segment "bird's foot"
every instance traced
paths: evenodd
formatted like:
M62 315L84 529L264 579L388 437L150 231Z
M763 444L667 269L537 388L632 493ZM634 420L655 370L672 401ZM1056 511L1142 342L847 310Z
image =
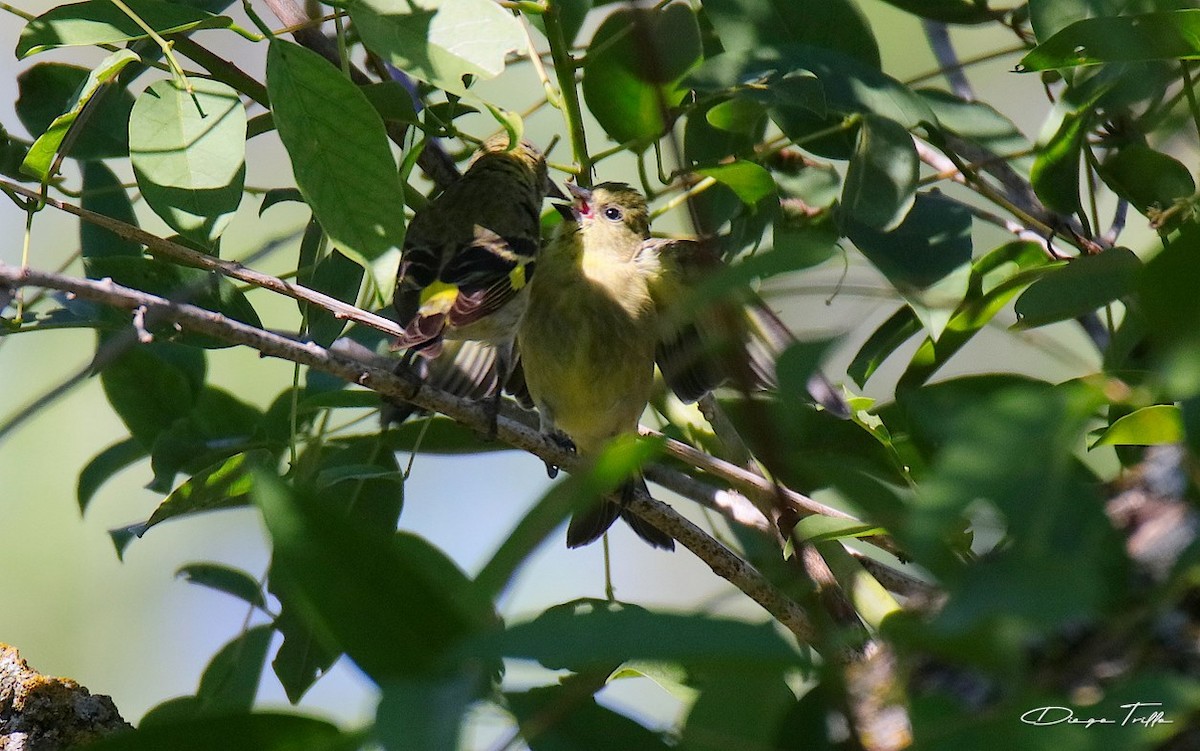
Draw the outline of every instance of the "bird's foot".
M573 441L564 433L560 431L553 431L546 434L547 438L561 449L575 455L577 450ZM559 472L560 467L550 462L546 462L547 475L552 479L556 478Z
M486 426L483 438L489 442L493 442L497 439L498 433L498 418L502 396L502 389L497 387L494 394L484 399L483 403L486 421Z
M389 397L384 397L380 415L381 428L386 429L392 425L398 425L414 414L424 414L425 411L406 401ZM424 384L424 378L417 363L412 362L412 358L407 355L396 363L393 369L393 373L412 387L414 392Z
M425 370L423 361L415 359L415 351L410 349L406 351L400 360L396 362L393 372L396 376L404 380L415 388L418 388L424 384L425 374L421 371Z

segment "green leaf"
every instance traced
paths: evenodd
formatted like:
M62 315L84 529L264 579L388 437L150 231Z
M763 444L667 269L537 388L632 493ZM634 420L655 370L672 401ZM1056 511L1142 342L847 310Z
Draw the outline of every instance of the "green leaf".
M161 751L168 748L174 751L210 751L215 748L231 751L294 751L301 748L310 751L330 751L357 748L331 723L300 715L261 712L253 714L228 714L220 716L185 719L116 734L94 743L79 747L79 751Z
M127 64L140 59L134 52L126 49L115 52L100 63L90 74L79 90L69 108L62 114L55 118L29 149L21 166L21 170L43 182L49 181L54 175L50 173L60 149L80 114L93 98L106 86L112 83Z
M473 454L506 450L494 441L488 441L476 431L461 424L454 420L440 416L433 416L417 420L410 420L389 430L384 435L388 449L392 451L418 451L423 454L441 454L450 455Z
M911 307L903 306L876 328L860 348L847 369L847 374L861 387L870 379L888 357L910 339L921 331L922 327L921 321Z
M897 80L850 56L830 49L802 44L789 44L784 46L723 54L707 61L688 79L697 89L707 92L751 91L761 101L768 104L771 118L790 139L803 141L806 150L839 159L848 158L853 149L853 130L848 127L836 134L812 137L844 124L845 116L872 113L895 121L910 131L924 124L937 125L936 117L922 98ZM810 80L814 76L820 88L816 97Z
M119 472L144 458L147 454L146 448L137 440L129 438L110 446L91 459L80 472L77 487L77 499L81 514L86 512L88 506L95 494L104 483Z
M394 536L355 523L311 499L295 495L273 475L258 474L253 492L274 543L275 567L272 574L273 586L280 584L291 602L298 605L305 621L317 626L321 641L339 646L369 675L379 681L392 677L429 676L440 664L448 649L485 626L484 615L462 595L463 588L444 576L445 566L429 567L429 556L399 542Z
M30 178L22 174L19 168L28 151L29 143L14 137L4 130L3 126L0 126L0 174L17 181L26 183L33 182Z
M90 276L97 278L110 278L116 283L176 301L183 302L222 314L232 319L259 328L263 325L255 310L244 294L229 278L211 271L176 265L166 261L142 256L106 255L88 259L87 268ZM147 329L153 334L199 347L220 348L234 346L226 342L202 335L189 333L178 334L170 323L155 324L151 321Z
M1143 446L1180 443L1184 437L1183 423L1180 408L1173 405L1154 405L1139 409L1116 420L1095 440L1089 448L1110 445Z
M814 225L806 222L791 222L782 211L773 227L773 250L784 263L783 273L818 266L833 257L838 251L838 237L834 229L827 225ZM759 258L769 254L760 252L754 257Z
M986 23L1002 19L1006 11L988 9L986 0L982 3L975 0L883 0L886 2L909 13L931 20L949 24L960 24L969 25Z
M40 63L21 73L17 79L20 94L16 104L17 116L30 134L42 134L49 130L55 119L71 109L81 89L96 73L85 68L59 63ZM104 92L88 117L86 126L80 131L70 147L69 156L83 160L126 156L128 152L128 119L134 100L126 88L109 88Z
M250 445L263 416L259 410L219 388L206 385L197 396L194 408L186 419L178 420L156 437L151 450L151 466L155 477L149 489L165 493L172 489L177 473L197 474L207 469L215 462L225 459Z
M259 214L260 218L270 207L287 202L291 202L304 203L304 198L298 188L274 188L266 191L259 209Z
M335 647L325 645L318 637L313 627L302 619L297 608L292 606L285 595L281 596L277 586L273 584L269 588L272 593L281 599L281 611L274 623L275 628L284 638L272 662L272 668L291 703L297 704L317 680L330 669L341 656L341 651Z
M616 490L620 483L631 476L661 451L661 443L647 440L615 441L589 470L574 473L551 488L525 515L479 572L475 585L482 595L493 600L498 598L523 563L567 517L571 512L588 508L600 498Z
M811 162L803 158L797 159L790 158L781 154L768 164L778 185L782 200L789 198L799 198L809 208L823 208L832 206L840 196L842 180L838 172L832 165ZM812 224L809 216L794 217ZM786 202L784 208L785 215L788 210Z
M508 627L505 631L482 635L467 646L468 653L536 660L547 668L579 671L634 659L675 662L686 665L722 667L797 666L804 662L800 654L767 624L759 625L707 616L652 612L633 606L597 600L579 600L552 607L533 620Z
M377 392L362 389L327 391L317 392L304 397L298 404L297 409L301 414L326 409L378 409L380 405L380 399Z
M709 124L720 130L748 135L754 137L760 132L767 119L767 113L760 103L750 98L737 97L718 103L705 111L704 117Z
M842 206L856 221L880 231L887 232L899 226L913 205L917 183L919 163L912 137L904 127L888 119L867 115L859 130L856 148L848 166L842 194Z
M101 162L86 162L83 167L82 208L123 222L132 226L137 226L137 220L126 190L110 169ZM80 223L81 253L89 278L97 278L91 271L92 259L113 256L142 257L142 247L139 243L121 238L109 230L85 221Z
M853 3L846 0L703 0L704 11L719 34L722 45L727 52L748 52L798 43L831 48L875 69L880 67L880 54L865 14Z
M661 736L629 718L599 704L590 696L579 696L579 689L571 684L531 688L527 691L505 693L506 704L515 716L523 738L531 751L604 751L608 749L620 749L624 751L666 751L669 747ZM553 713L557 721L548 724L544 721L548 713Z
M257 449L245 453L239 453L210 465L195 474L174 490L162 501L137 533L139 537L155 525L168 520L205 512L248 505L254 482L253 469L267 466L274 460L268 451Z
M490 0L351 0L348 5L352 20L367 47L410 75L451 93L462 95L466 93L465 77L491 79L503 72L506 53L524 48L525 37L517 18Z
M752 206L776 192L776 184L768 171L756 163L738 160L732 163L697 169L697 174L708 176L729 187L745 205Z
M1082 211L1080 196L1080 162L1083 145L1090 125L1092 113L1086 108L1064 114L1059 126L1046 143L1040 147L1031 170L1031 182L1037 196L1050 209L1068 214L1076 214Z
M716 748L741 749L758 749L779 748L773 744L781 717L794 704L795 696L788 686L783 669L752 666L718 670L699 671L698 681L700 693L688 712L681 734L681 746L686 749L710 751ZM801 747L794 738L782 747Z
M1091 18L1076 21L1044 41L1024 56L1017 69L1032 71L1115 62L1126 62L1169 59L1200 59L1200 9L1182 9L1170 11L1130 16Z
M935 194L917 194L912 208L903 222L891 232L883 233L847 218L847 235L873 265L882 272L910 304L933 339L941 335L953 311L966 295L970 271L972 216L966 209Z
M22 29L16 50L18 60L53 47L111 44L146 38L146 31L109 0L89 0L85 2L57 6L31 21ZM233 20L227 17L215 15L182 3L174 3L161 0L126 0L126 5L144 22L161 35L165 35L209 28L233 28Z
M376 713L375 733L386 751L457 751L460 747L460 737L471 703L475 701L477 676L465 673L445 678L389 680L382 687L382 694Z
M211 659L202 676L196 694L166 701L151 709L138 725L143 728L170 724L203 717L219 717L225 714L251 710L257 692L273 630L268 624L251 628L227 644Z
M1144 214L1152 210L1162 210L1171 208L1177 200L1188 198L1196 192L1195 180L1186 166L1172 157L1140 143L1129 143L1111 153L1100 166L1099 175L1114 192L1130 201L1132 205Z
M901 612L901 607L893 596L847 549L842 543L835 540L819 540L813 544L828 566L838 584L849 599L855 611L865 624L877 632L889 617Z
M138 97L130 117L130 157L139 186L148 204L172 228L205 247L212 247L232 218L241 201L245 175L246 114L237 92L223 83L199 78L192 80L193 91L190 95L173 81L160 81L153 84Z
M1005 163L1027 175L1032 164L1032 146L1030 142L1012 121L986 102L965 100L943 90L921 88L916 92L933 112L941 129L980 146L988 152L1003 159Z
M226 646L212 659L202 675L196 697L200 701L205 712L210 714L249 710L253 706L273 630L270 626L264 625L251 628Z
M266 603L261 584L249 574L243 571L219 564L206 562L187 564L176 570L176 577L184 577L188 582L228 594L261 609L266 609Z
M365 266L383 253L401 246L404 234L403 189L382 121L363 93L321 56L297 45L275 39L268 52L267 83L278 132L290 156L297 184L332 243L348 256Z
M404 497L403 477L395 454L387 449L385 441L378 435L365 435L360 437L326 442L307 449L301 456L301 462L312 469L300 482L300 487L326 500L327 504L379 530L393 531L400 516ZM332 491L327 488L337 485Z
M1096 481L1078 462L1073 453L1094 410L1104 402L1103 394L1071 383L1058 387L1031 382L981 390L988 382L977 378L944 382L908 393L901 405L916 422L915 428L942 448L936 455L904 522L889 527L907 553L941 579L951 596L932 628L943 634L967 634L978 628L1015 629L1020 634L1046 633L1068 622L1099 615L1115 604L1125 580L1120 538L1108 521L1096 496ZM1005 546L966 568L946 540L961 532L968 507L990 504L1004 521Z
M996 248L974 263L972 267L967 296L954 312L941 335L935 340L928 338L918 347L897 386L898 389L920 386L956 354L1003 309L1018 292L1056 268L1040 245L1029 242L1012 242Z
M159 434L178 419L186 417L191 410L199 390L195 378L202 384L204 376L204 357L198 351L166 343L152 343L127 349L101 371L100 378L107 399L135 439L146 449L150 448Z
M1142 266L1140 260L1127 248L1115 247L1093 256L1080 256L1060 268L1052 270L1033 283L1017 300L1014 307L1018 318L1017 328L1027 329L1074 318L1102 307L1133 292L1135 279Z
M675 2L655 11L632 8L621 8L609 15L596 31L589 46L590 52L584 59L582 89L588 108L613 140L620 143L636 141L641 148L662 134L672 120L667 111L681 102L687 90L679 84L701 57L700 31L695 14L687 4Z
M298 278L301 284L352 305L356 304L364 273L364 268L334 248L312 270L301 273ZM342 334L347 322L325 308L301 302L301 308L306 316L308 336L321 347L328 347ZM306 266L302 258L301 269Z
M1115 16L1130 10L1137 12L1144 10L1147 3L1156 4L1162 0L1072 0L1030 0L1028 6L1030 23L1038 40L1044 42L1056 33L1077 21L1093 17Z
M1147 263L1140 273L1137 286L1137 298L1148 321L1148 331L1160 344L1173 344L1181 342L1194 342L1200 327L1200 295L1196 294L1194 279L1196 264L1200 256L1200 232L1193 223L1186 223L1168 245Z
M794 528L792 533L798 540L815 542L822 541L835 541L840 539L862 537L881 534L885 532L879 527L857 521L817 515L813 515L800 520Z
M385 122L395 122L409 124L420 124L421 120L416 110L414 103L413 93L398 81L385 81L360 87L363 93Z
M322 490L335 486L341 483L371 480L383 480L402 486L404 479L403 473L372 465L343 465L323 470L318 473L313 483L315 488Z

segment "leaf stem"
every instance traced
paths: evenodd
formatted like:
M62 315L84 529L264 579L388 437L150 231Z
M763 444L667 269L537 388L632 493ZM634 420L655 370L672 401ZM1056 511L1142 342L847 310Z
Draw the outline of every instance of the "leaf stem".
M582 187L591 187L593 162L588 154L580 102L575 82L575 70L578 64L571 56L562 26L560 4L552 1L548 6L543 18L562 103L561 109L567 122L569 139L578 170L577 181Z
M651 212L651 219L654 219L664 214L685 203L691 198L705 191L714 186L718 181L712 177L705 177L678 195L674 197L664 204Z
M194 97L194 93L191 84L174 55L173 50L174 43L166 40L121 0L111 0L111 2L145 32L149 38L159 46L178 84L190 95Z

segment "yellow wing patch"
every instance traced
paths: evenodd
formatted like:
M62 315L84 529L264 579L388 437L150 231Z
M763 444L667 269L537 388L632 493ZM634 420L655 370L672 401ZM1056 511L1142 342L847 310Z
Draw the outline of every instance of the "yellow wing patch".
M426 315L448 312L454 304L459 294L459 289L457 285L450 284L437 280L426 287L422 290L420 299L421 303L421 312Z
M508 273L510 285L514 290L518 290L525 286L527 282L526 268L524 264L518 264Z

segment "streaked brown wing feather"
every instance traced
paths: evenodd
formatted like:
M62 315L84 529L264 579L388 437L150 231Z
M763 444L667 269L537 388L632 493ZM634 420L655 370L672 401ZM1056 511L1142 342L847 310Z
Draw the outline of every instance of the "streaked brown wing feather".
M757 306L727 295L714 300L697 300L696 290L725 267L711 246L694 240L650 239L644 244L641 252L655 254L661 270L652 288L659 311L662 329L656 358L667 384L682 401L692 402L728 380L747 390L760 390L773 384L773 359L783 347L755 335L751 316Z
M747 391L777 388L776 362L780 354L796 341L794 335L762 299L746 289L713 301L696 301L693 292L725 267L711 246L688 240L647 240L642 251L656 254L661 268L659 282L655 287L656 303L662 312L663 329L657 351L657 362L669 387L684 402L694 401L723 383L731 381L739 388ZM818 371L809 380L808 389L812 399L835 416L849 418L850 410L840 391Z

